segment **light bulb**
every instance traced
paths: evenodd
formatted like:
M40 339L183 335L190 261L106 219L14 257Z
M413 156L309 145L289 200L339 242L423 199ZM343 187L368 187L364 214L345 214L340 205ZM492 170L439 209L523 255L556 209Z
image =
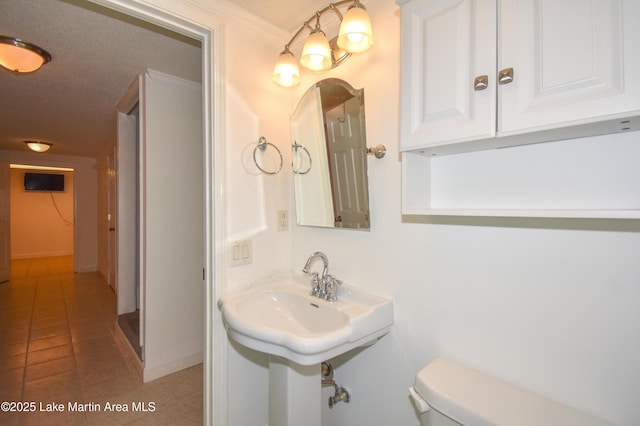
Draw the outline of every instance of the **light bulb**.
M359 53L368 50L373 44L372 32L370 19L363 6L359 4L351 6L345 15L342 21L337 42L338 46L351 53Z
M328 41L324 33L320 29L316 29L312 31L304 45L301 57L300 64L311 71L322 71L330 69L332 64L331 51Z
M322 62L324 58L322 55L310 54L308 56L310 62L317 65L321 65Z
M292 87L298 84L300 80L300 74L298 65L294 56L288 49L288 46L280 55L274 68L273 81L283 87Z
M360 33L348 33L347 36L350 42L353 43L361 43L364 37L364 35Z

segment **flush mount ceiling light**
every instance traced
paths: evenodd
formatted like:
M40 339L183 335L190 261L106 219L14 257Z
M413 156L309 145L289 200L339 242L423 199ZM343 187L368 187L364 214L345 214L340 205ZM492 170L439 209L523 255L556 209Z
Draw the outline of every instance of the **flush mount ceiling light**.
M24 141L24 142L29 148L30 149L35 152L41 153L45 152L51 148L52 144L50 143L40 141L30 140L26 140L28 141Z
M359 0L343 0L329 5L318 11L304 23L285 46L278 59L274 68L273 81L284 87L292 87L298 85L300 78L300 70L290 47L294 40L306 29L311 31L302 50L300 65L312 71L325 71L336 67L349 58L352 53L359 53L368 50L373 44L371 24L370 19L364 7ZM320 26L320 17L329 11L334 12L341 22L339 35L329 41ZM350 4L343 18L338 8ZM315 28L310 25L315 19Z
M0 65L9 70L18 73L28 73L36 71L44 64L51 61L52 57L47 51L37 46L17 38L0 35Z

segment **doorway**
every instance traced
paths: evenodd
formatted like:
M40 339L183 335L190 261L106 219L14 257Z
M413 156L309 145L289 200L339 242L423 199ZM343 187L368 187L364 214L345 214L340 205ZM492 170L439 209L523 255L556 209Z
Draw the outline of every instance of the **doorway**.
M204 334L205 338L206 353L211 354L213 350L213 329L216 319L213 314L213 279L215 268L213 233L214 204L217 203L213 173L214 157L221 166L224 158L219 151L215 157L213 153L214 147L213 141L221 135L221 126L213 125L221 123L220 93L224 82L213 77L222 68L220 55L222 43L218 38L218 28L219 16L208 10L199 9L188 3L180 6L182 12L174 14L165 10L178 8L172 5L166 7L154 6L152 1L143 5L133 0L96 0L93 2L125 14L188 36L201 41L203 47L202 58L203 89L202 94L203 115L205 120L202 126L204 144L199 164L204 163L204 178L203 202L204 218L203 235L205 240L203 246L204 268L198 268L199 282L204 284L204 297L206 304L206 318L203 322L207 330ZM213 423L213 364L205 365L205 393L206 423ZM223 413L223 408L216 411L216 419ZM221 353L223 346L217 345L216 351ZM206 359L213 360L213 356L206 355ZM79 176L78 183L86 181ZM203 22L212 24L211 25L201 24ZM221 355L216 359L223 360ZM214 99L214 89L217 95ZM222 215L221 209L217 214ZM218 326L218 331L222 329Z
M116 276L118 325L142 365L144 359L142 349L144 337L141 333L144 329L140 323L140 259L141 255L140 238L141 231L140 224L141 207L140 188L139 121L138 78L136 78L117 108L117 139L115 148L117 169L114 185L116 189L111 202L114 206L113 210L117 220L109 224L109 240L114 240L114 264L110 266ZM111 231L112 224L115 229Z
M218 262L222 262L223 253L216 250L216 246L221 246L224 239L220 226L214 228L214 222L220 225L224 223L223 193L216 189L218 177L223 175L225 158L223 154L223 146L216 141L222 140L222 97L224 81L217 76L223 69L222 47L221 28L219 17L210 11L185 4L180 14L163 11L152 7L146 8L141 12L138 4L132 1L97 0L102 4L147 21L184 34L201 41L202 47L202 104L203 112L202 135L203 141L202 160L204 164L204 189L203 193L204 231L204 267L202 274L204 285L203 301L204 307L204 424L226 424L226 352L224 327L215 311L215 299L218 288L222 288L224 273L215 269ZM195 22L206 22L211 24L195 24Z
M10 228L10 258L14 260L51 257L74 256L75 226L75 208L74 173L73 168L40 166L34 166L23 164L10 164L9 169Z

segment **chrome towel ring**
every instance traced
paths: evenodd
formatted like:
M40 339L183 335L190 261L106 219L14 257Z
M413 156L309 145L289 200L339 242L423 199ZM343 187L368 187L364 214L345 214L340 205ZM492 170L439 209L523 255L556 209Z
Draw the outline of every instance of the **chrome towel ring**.
M305 152L307 157L308 157L308 167L303 171L299 170L301 169L296 169L296 168L292 161L292 165L293 171L296 174L304 174L308 173L311 169L312 165L312 158L308 150L304 146L297 143L297 141L293 143L292 149L293 147L294 159L297 153L298 157L299 155L299 149L301 149ZM303 163L301 160L301 164Z
M263 136L261 136L256 147L254 148L253 155L253 159L255 164L258 169L264 173L273 175L279 173L282 168L283 164L283 158L281 153L279 149L273 144L267 141L267 139ZM279 167L274 171L268 171L262 168L258 162L256 156L257 151L259 150L262 152L266 151L268 146L272 146L276 151L279 155L280 161Z

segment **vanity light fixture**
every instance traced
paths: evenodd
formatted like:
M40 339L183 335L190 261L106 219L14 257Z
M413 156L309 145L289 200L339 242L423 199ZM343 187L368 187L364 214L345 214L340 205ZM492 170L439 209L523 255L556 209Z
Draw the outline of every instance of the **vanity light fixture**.
M51 148L52 144L51 143L33 140L25 140L24 142L27 146L27 147L33 151L38 153L42 153L47 151Z
M30 73L36 71L44 64L51 61L52 57L47 51L35 45L20 39L6 36L0 34L0 65L9 70L18 73Z
M302 25L286 45L283 51L281 52L274 68L273 79L278 85L285 87L294 87L300 82L300 71L294 55L290 49L292 42L306 29L311 31L302 50L300 65L312 71L326 71L339 65L347 59L353 53L360 53L369 49L373 44L372 32L370 19L364 7L359 0L344 0L333 3L318 11L306 21ZM329 40L321 29L320 22L321 16L330 11L334 12L341 22L338 36ZM338 8L350 4L343 18ZM315 20L315 27L311 27L311 23Z

